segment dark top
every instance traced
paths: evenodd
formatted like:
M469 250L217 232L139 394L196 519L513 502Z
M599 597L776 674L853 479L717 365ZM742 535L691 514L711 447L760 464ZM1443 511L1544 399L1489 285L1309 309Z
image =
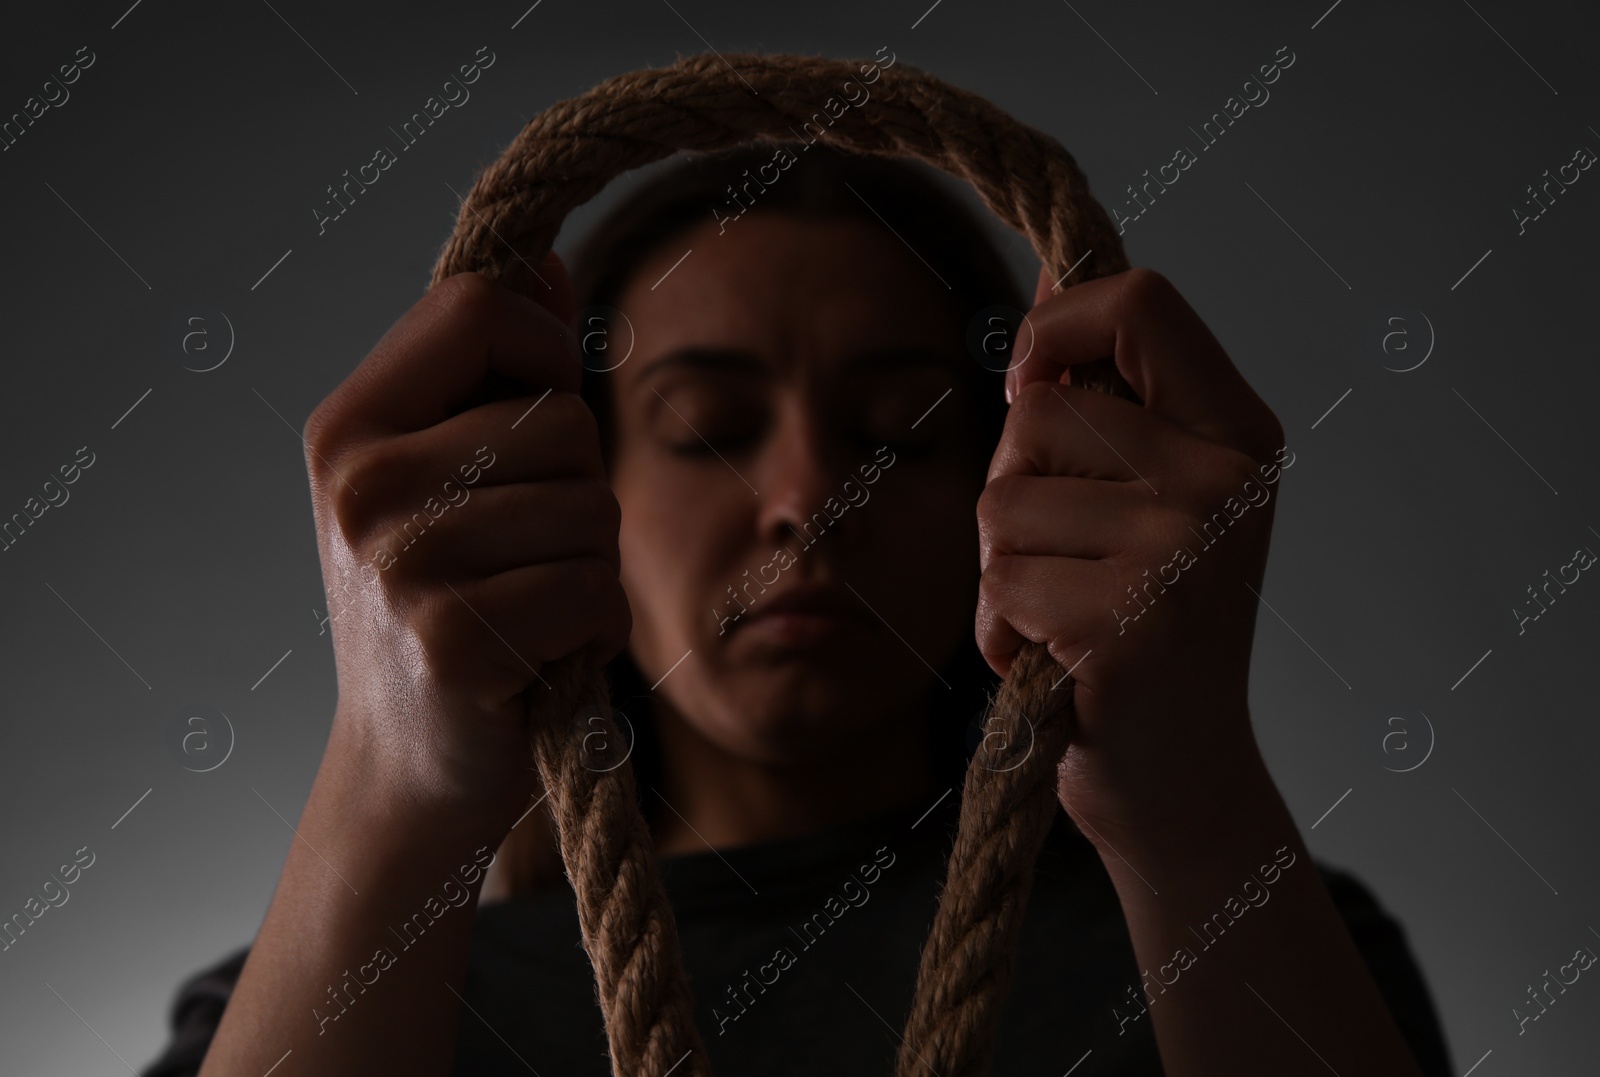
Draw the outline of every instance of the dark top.
M895 813L858 827L735 849L664 858L661 864L713 1072L724 1075L880 1077L890 1073L957 821L956 794L919 820L922 811ZM1162 1074L1150 1018L1140 1003L1144 981L1160 1006L1158 971L1142 978L1115 890L1094 848L1062 812L1037 869L1012 986L997 1039L993 1076L1052 1074L1129 1077ZM606 1041L570 890L563 886L538 895L484 906L477 911L458 1039L456 1074L487 1077L535 1072L545 1077L604 1077L610 1072ZM1437 1015L1402 928L1354 875L1314 862L1426 1077L1453 1075ZM241 950L182 984L172 1010L172 1039L142 1077L181 1077L196 1074L248 950ZM1248 901L1269 901L1273 874L1259 874L1257 885L1240 884ZM1225 931L1193 943L1194 962L1229 944ZM1312 865L1297 862L1282 871L1299 873ZM1184 989L1180 971L1166 991Z

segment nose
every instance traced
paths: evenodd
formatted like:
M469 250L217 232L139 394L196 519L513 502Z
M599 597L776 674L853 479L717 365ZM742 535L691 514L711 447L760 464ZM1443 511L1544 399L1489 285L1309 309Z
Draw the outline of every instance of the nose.
M762 543L790 546L796 553L824 533L844 526L846 513L837 520L823 508L830 498L838 499L839 472L838 454L829 437L825 417L813 402L792 401L778 413L776 426L761 459L758 484L761 503L756 523Z

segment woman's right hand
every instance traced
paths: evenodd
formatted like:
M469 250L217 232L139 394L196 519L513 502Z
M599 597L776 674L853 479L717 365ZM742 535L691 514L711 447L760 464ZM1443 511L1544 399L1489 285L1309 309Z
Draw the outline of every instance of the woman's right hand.
M328 752L375 796L395 797L412 809L466 814L501 835L524 812L537 782L531 763L523 689L541 686L540 666L578 652L602 664L626 646L632 619L619 578L619 507L606 481L596 419L579 394L582 372L570 287L564 268L552 251L539 271L551 286L543 305L474 273L457 274L436 285L401 317L357 368L311 413L304 436L338 680L338 703Z

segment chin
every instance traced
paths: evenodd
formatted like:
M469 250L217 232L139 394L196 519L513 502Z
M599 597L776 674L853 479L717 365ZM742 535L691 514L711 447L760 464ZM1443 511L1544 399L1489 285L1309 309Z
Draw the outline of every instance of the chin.
M860 730L853 716L859 713L842 698L832 699L806 692L807 698L797 698L793 692L756 699L742 698L728 701L711 727L697 726L697 732L731 755L773 766L800 764L835 752Z

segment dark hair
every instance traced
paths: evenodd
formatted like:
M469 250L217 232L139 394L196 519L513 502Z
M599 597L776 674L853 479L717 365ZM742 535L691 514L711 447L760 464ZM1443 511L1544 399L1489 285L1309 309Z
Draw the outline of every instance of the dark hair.
M1029 303L981 219L938 181L955 182L918 161L854 154L819 143L780 149L781 144L761 140L726 151L683 155L671 167L632 190L593 227L566 258L581 323L590 307L614 307L641 263L674 237L695 226L744 212L738 193L750 201L750 210L823 219L858 219L876 226L887 225L949 284L949 303L957 325L965 326L983 308L999 305L1025 311ZM998 682L970 637L940 674L953 690L938 694L933 714L940 776L956 786L979 736L972 724ZM614 706L628 718L636 733L632 759L641 792L661 784L662 766L657 739L649 720L649 687L626 649L606 667ZM978 476L984 475L1006 415L1001 374L975 361L963 368L982 442L973 460ZM615 447L614 417L607 375L586 368L581 393L598 419L608 467ZM785 151L793 161L767 186L754 177L764 164L772 167ZM648 818L658 798L640 797Z

